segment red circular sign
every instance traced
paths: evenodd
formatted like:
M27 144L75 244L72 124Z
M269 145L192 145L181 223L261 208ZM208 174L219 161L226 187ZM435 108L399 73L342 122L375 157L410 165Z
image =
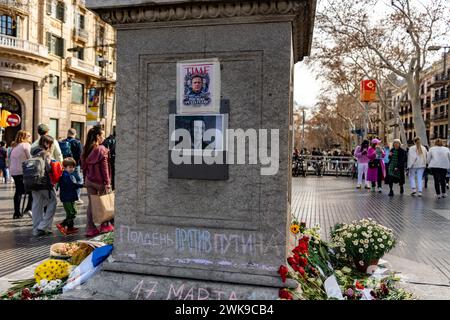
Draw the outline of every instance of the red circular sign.
M12 114L8 116L6 121L10 127L15 127L21 124L21 119L19 115L15 114Z

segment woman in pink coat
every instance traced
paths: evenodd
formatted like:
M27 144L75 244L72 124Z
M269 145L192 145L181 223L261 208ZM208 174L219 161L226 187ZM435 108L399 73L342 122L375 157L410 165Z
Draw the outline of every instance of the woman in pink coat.
M385 155L384 149L380 147L381 140L376 139L371 140L371 146L368 151L367 157L369 158L369 163L368 176L367 180L371 182L372 187L372 191L375 191L376 183L378 186L378 192L381 193L382 191L382 183L386 174L385 167L383 159Z

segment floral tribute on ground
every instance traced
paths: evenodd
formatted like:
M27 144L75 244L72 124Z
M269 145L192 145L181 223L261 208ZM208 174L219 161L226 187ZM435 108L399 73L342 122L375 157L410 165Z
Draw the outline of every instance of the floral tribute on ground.
M56 299L63 291L63 289L72 278L78 276L77 267L88 259L97 248L107 245L112 245L113 241L114 233L112 232L100 236L89 241L78 242L74 243L60 243L53 245L50 249L50 258L44 261L37 266L34 271L34 277L29 279L15 281L11 281L12 286L4 293L0 295L0 300L51 300Z
M377 267L378 261L395 246L396 242L392 230L385 227L370 219L365 219L358 221L354 221L350 224L338 224L331 230L331 242L324 242L320 236L320 227L306 228L306 224L293 221L290 228L295 238L296 247L292 251L292 255L287 260L287 265L281 265L278 271L282 280L285 284L288 279L293 279L298 285L296 289L285 288L280 290L278 298L288 300L407 300L415 299L413 295L398 287L398 279L393 272Z

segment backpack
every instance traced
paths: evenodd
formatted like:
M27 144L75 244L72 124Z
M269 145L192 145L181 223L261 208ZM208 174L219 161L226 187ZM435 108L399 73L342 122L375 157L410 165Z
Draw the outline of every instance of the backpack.
M23 172L23 181L26 192L32 191L45 190L49 188L49 179L48 175L46 171L46 165L45 161L42 157L38 156L24 161L22 164Z
M69 157L73 157L72 149L71 147L71 143L66 139L63 140L58 142L64 159Z
M77 162L78 165L81 157L82 149L82 147L80 141L76 139L72 139L67 141L70 143L71 148L72 156Z
M52 185L56 185L59 181L62 175L62 166L60 162L56 161L52 161L50 165L51 165L51 171L49 175L50 181Z

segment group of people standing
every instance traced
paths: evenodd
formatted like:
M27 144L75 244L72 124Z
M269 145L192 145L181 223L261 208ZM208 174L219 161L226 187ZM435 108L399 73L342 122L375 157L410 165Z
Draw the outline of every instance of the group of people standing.
M77 206L83 203L80 197L82 188L86 187L89 195L109 193L113 190L113 176L112 169L114 158L110 156L113 151L115 157L115 136L110 136L105 142L105 131L99 126L95 126L88 131L86 142L83 147L80 141L76 139L77 131L72 128L68 130L67 138L57 141L49 135L49 127L41 123L38 127L39 138L31 144L31 133L24 130L18 132L14 141L6 151L4 161L15 183L14 206L13 219L21 219L24 213L32 217L33 225L33 235L40 236L52 234L52 226L57 204L57 190L64 208L67 217L61 222L56 224L57 229L65 235L77 233L79 229L74 227L74 221L77 214ZM105 222L98 227L94 224L90 198L87 210L86 237L91 237L114 230L113 221ZM21 209L21 199L25 200L28 196L27 206ZM8 175L4 173L5 179Z
M394 196L393 185L398 183L400 190L400 194L404 194L405 173L408 173L412 196L422 196L423 188L423 180L430 170L433 175L436 193L438 199L447 197L446 185L447 173L450 168L450 150L443 146L442 140L437 139L434 146L428 150L425 146L422 145L419 136L414 141L414 145L410 147L406 152L401 146L401 141L398 139L394 139L392 149L387 146L383 148L379 139L374 139L370 141L364 140L361 145L356 148L355 155L358 161L358 179L357 188L361 190L363 183L363 175L365 179L365 188L374 191L382 192L382 187L383 181L388 184L390 189L389 196Z

